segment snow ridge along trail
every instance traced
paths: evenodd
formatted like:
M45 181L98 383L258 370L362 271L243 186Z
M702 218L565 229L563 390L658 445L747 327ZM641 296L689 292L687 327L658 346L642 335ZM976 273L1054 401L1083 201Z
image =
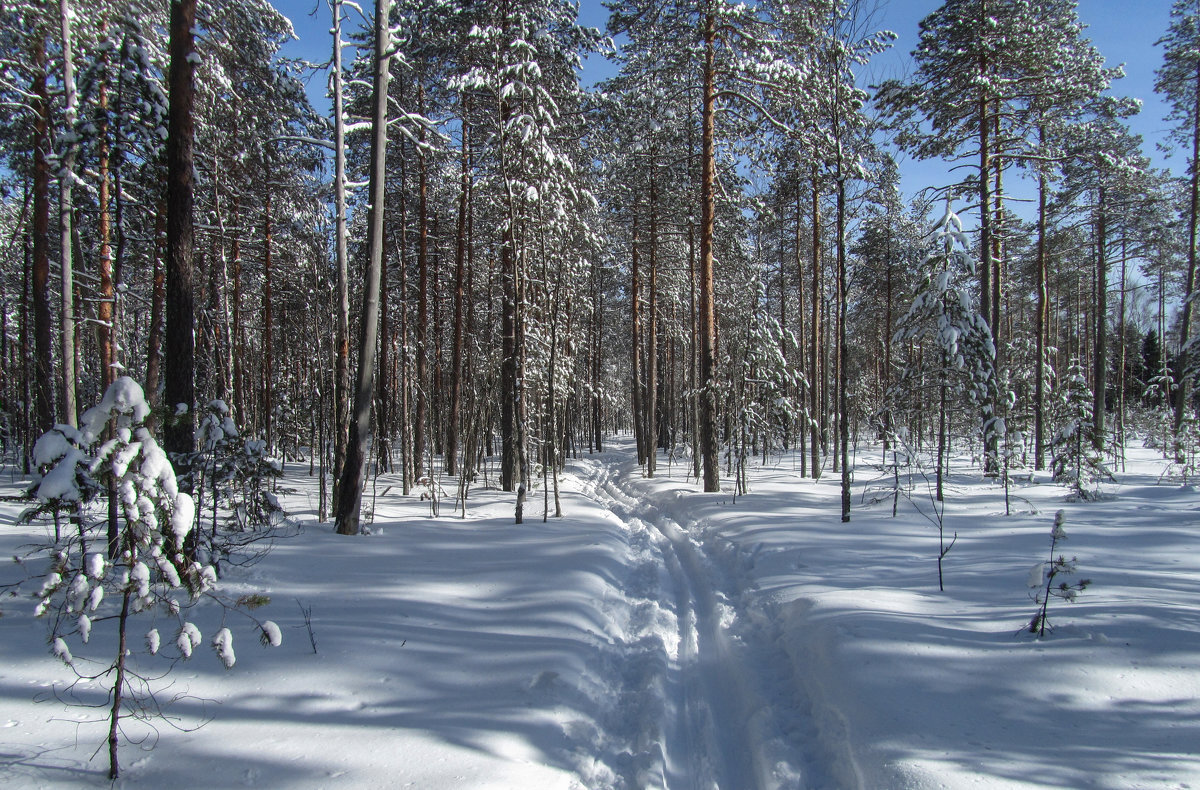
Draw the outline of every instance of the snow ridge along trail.
M770 620L755 611L754 596L738 588L738 580L725 573L702 535L704 524L690 518L688 505L698 507L724 494L706 495L674 488L670 481L644 480L627 443L618 441L613 451L582 459L573 466L581 481L581 493L614 514L629 530L631 546L649 547L657 573L633 573L627 595L632 600L657 597L660 608L673 613L675 634L661 634L662 623L631 621L633 628L655 629L667 655L661 665L662 721L642 721L643 739L658 736L663 752L661 776L641 776L641 786L660 786L669 790L805 788L799 767L801 760L785 733L799 729L794 721L798 692L788 680L771 676L780 663L763 658L779 652L774 645L777 636L761 626ZM628 644L644 644L647 634L628 633ZM785 703L776 710L768 700Z

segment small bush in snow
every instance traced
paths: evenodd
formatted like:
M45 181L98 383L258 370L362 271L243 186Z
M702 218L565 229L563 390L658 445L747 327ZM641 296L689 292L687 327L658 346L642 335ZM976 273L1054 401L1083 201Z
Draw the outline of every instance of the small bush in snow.
M124 376L111 385L100 404L84 413L79 429L60 424L40 437L33 450L39 473L28 493L35 503L22 518L69 514L72 527L39 553L44 561L34 615L48 617L53 655L73 669L80 680L110 682L108 736L110 779L119 776L117 749L124 717L147 718L156 708L146 675L139 670L136 633L143 633L146 655L169 654L168 658L190 658L203 635L187 614L203 597L218 602L225 613L239 612L252 620L267 644L278 644L278 629L215 597L216 574L212 566L194 560L186 548L192 536L196 513L191 495L179 490L173 466L143 422L151 412L139 384ZM210 644L226 668L234 665L233 635L223 624ZM85 656L86 648L71 649L68 638L88 646L100 630L116 629L97 649L116 652L111 659L97 660ZM135 616L150 620L148 631L131 632ZM160 628L175 636L163 639ZM176 649L163 650L164 641Z
M1039 562L1030 570L1029 583L1033 597L1038 606L1035 614L1028 625L1027 630L1043 637L1048 627L1048 604L1054 598L1073 603L1079 594L1090 585L1090 579L1072 580L1076 572L1077 560L1074 556L1068 561L1063 554L1055 555L1059 544L1067 539L1063 525L1065 516L1061 509L1056 513L1051 533L1050 562Z

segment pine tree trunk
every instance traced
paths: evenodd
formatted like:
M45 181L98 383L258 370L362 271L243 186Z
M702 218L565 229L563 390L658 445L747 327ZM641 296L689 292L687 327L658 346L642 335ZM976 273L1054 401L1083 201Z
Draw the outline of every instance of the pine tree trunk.
M1045 421L1044 414L1046 401L1045 394L1045 362L1047 341L1049 305L1047 251L1046 246L1047 206L1047 180L1045 174L1039 174L1038 236L1037 241L1037 298L1035 328L1036 337L1035 344L1036 365L1035 370L1034 419L1034 465L1037 470L1045 469ZM1044 142L1044 130L1041 134Z
M646 352L646 423L645 444L647 477L653 478L656 470L658 442L658 389L659 385L658 360L657 282L657 231L656 214L657 192L654 177L654 164L652 160L649 190L649 263L648 300L647 310L648 318Z
M60 315L62 398L61 421L72 426L77 425L76 382L76 347L73 270L74 266L73 229L74 214L73 195L73 183L76 157L78 146L74 141L77 103L70 23L71 12L70 0L59 0L59 11L63 68L64 126L71 139L67 144L60 165L60 214L59 218L60 240L60 274L61 290Z
M418 280L415 370L415 398L413 424L413 468L416 479L421 478L426 452L426 427L429 385L428 360L428 282L429 278L428 249L429 238L427 165L424 150L418 147ZM424 98L423 87L418 86L418 107L424 113ZM425 142L425 132L422 126L420 133L421 142Z
M378 334L379 303L383 260L386 171L388 88L390 76L391 41L389 27L391 0L377 0L375 16L375 51L372 98L373 106L368 219L368 265L364 287L364 299L353 419L350 424L336 520L338 534L358 534L360 530L362 488L370 429L370 415L373 398L375 351Z
M274 405L274 369L273 362L275 355L273 335L273 284L272 280L273 248L273 228L270 155L268 153L265 190L267 190L264 208L264 242L262 304L262 380L261 388L262 400L261 412L268 447L275 449L276 445Z
M811 368L806 367L809 363L806 346L808 339L806 333L805 317L807 306L802 250L803 245L801 217L803 208L799 174L797 172L795 220L795 260L797 272L798 305L797 314L797 326L798 352L800 371L805 378L807 390L811 390ZM797 431L799 444L798 450L801 465L800 472L801 478L807 477L808 460L807 445L809 433L808 414L804 413L800 416L803 421ZM803 408L810 393L803 388L797 395Z
M846 325L848 294L845 229L845 176L842 170L839 151L839 167L837 205L838 306L838 410L839 452L841 460L841 519L843 523L850 521L851 489L850 471L848 459L849 431L847 344L847 329Z
M630 383L633 426L638 464L645 465L647 456L645 407L643 401L644 385L642 377L642 357L643 333L641 329L641 288L639 258L639 235L638 220L635 214L633 221L631 245L631 272L630 293L631 315L630 331L631 376Z
M197 0L171 0L168 138L166 142L167 177L167 238L164 364L166 423L164 433L164 448L177 463L176 469L186 489L189 465L185 457L194 450L194 299L192 290L194 230L193 226L194 62L195 51L193 34Z
M97 307L97 333L102 391L106 391L116 378L114 341L116 316L115 306L116 298L113 275L113 260L111 238L110 187L110 161L107 137L109 131L107 121L101 120L98 144L97 166L98 196L97 232L99 247L98 263L99 287L99 301ZM99 88L97 101L102 119L106 117L108 106L107 83L102 81ZM102 25L101 36L106 32L106 26Z
M809 383L810 395L810 409L809 422L811 438L811 473L814 480L819 479L821 475L821 464L820 453L822 443L817 419L821 413L819 396L822 371L820 364L821 357L820 353L822 329L821 324L821 287L820 207L819 180L815 164L812 169L812 230L811 256L812 260L812 301L811 326L810 361L809 367L811 378Z
M47 86L45 42L39 34L34 42L32 92L35 111L34 135L35 143L33 178L33 229L31 278L34 321L35 393L37 419L36 430L39 434L52 428L55 423L53 389L53 361L51 315L49 293L49 206L50 151L49 124L50 104Z
M337 273L336 340L334 386L333 466L333 511L338 512L340 484L344 468L349 417L350 384L349 361L349 317L350 313L347 228L346 223L346 198L344 96L342 66L341 16L342 0L332 0L331 5L333 20L333 84L335 175L334 182Z
M150 324L147 331L146 384L146 391L148 402L153 408L161 405L159 391L161 376L162 349L164 322L165 287L165 208L160 207L155 216L153 278ZM154 420L153 411L150 420Z
M446 472L452 475L458 470L457 457L462 410L464 325L467 236L467 217L470 207L470 151L469 100L464 96L463 103L461 169L456 241L452 361L450 402L444 455Z
M1103 451L1105 443L1105 414L1107 379L1107 284L1108 280L1106 199L1105 190L1101 186L1098 197L1095 314L1095 330L1093 380L1093 429L1091 439L1093 448L1097 451Z
M699 371L700 383L699 426L704 492L720 491L718 448L716 430L717 409L716 354L716 319L714 299L714 268L715 194L715 55L716 23L715 12L709 9L704 18L704 44L701 179L701 212L699 278Z
M1196 67L1193 98L1192 152L1190 166L1190 194L1188 224L1188 263L1181 315L1178 362L1179 377L1178 390L1173 418L1174 449L1176 463L1183 463L1185 459L1185 449L1182 433L1185 410L1190 399L1190 372L1192 353L1189 347L1191 319L1194 308L1193 300L1196 286L1198 221L1200 213L1200 61Z

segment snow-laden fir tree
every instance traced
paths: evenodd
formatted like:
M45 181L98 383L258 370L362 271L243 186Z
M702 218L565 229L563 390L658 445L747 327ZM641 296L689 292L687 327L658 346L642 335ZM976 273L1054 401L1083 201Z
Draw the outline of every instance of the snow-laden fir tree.
M908 352L900 378L891 390L892 413L905 413L915 406L917 387L926 389L932 384L938 408L937 499L942 502L943 474L948 459L949 421L951 413L961 406L977 407L981 415L980 433L987 445L995 447L1005 432L1004 421L994 415L993 407L998 395L994 345L988 325L977 304L971 280L977 265L959 217L948 207L927 239L928 251L920 267L922 279L910 309L898 322L892 342ZM914 353L918 345L924 349L924 354Z
M1052 473L1055 481L1068 486L1079 499L1091 499L1096 497L1100 483L1111 479L1112 475L1099 451L1093 445L1092 438L1094 431L1093 410L1093 394L1087 383L1083 368L1074 364L1066 373L1058 389L1061 397L1059 426L1050 442Z
M119 775L118 750L123 718L146 718L153 715L144 703L153 696L143 659L161 652L173 658L190 658L203 636L188 614L203 597L213 599L217 578L213 567L188 558L185 548L193 534L196 512L191 495L180 491L172 464L144 424L151 411L140 386L129 377L120 377L109 387L100 403L83 414L78 429L61 423L41 436L33 448L38 474L28 493L38 501L22 518L70 513L72 528L36 557L25 559L29 567L41 567L35 615L49 618L51 651L82 679L110 684L108 730L109 777L115 779ZM107 518L97 517L96 509L105 510L104 493L116 496L120 519L116 545L110 550L106 534ZM211 644L226 669L236 662L231 632L222 624ZM278 645L282 638L276 625L227 606L222 611L239 611L253 621L264 644ZM112 651L110 660L83 656L94 637L93 630L115 631L95 645L97 651ZM135 633L145 633L144 649L138 649ZM134 618L145 623L135 630Z

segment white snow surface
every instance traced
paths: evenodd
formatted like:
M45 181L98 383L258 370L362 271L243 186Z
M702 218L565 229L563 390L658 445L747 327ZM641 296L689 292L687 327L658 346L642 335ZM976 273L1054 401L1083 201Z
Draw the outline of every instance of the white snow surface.
M894 519L876 448L858 457L851 523L839 521L837 474L803 480L791 455L752 468L748 495L700 494L683 467L660 458L657 479L642 478L627 437L606 452L571 461L562 480L564 517L542 523L542 489L530 494L524 525L512 524L512 496L482 485L472 492L465 520L443 499L440 519L388 475L367 486L375 510L371 536L343 537L315 519L316 484L304 468L289 467L286 506L305 528L256 565L230 569L219 585L228 596L263 592L272 602L254 614L279 624L281 647L259 648L254 627L228 621L243 646L229 672L211 650L199 650L159 684L167 710L188 733L162 723L144 744L123 742L120 788L637 788L808 789L1200 788L1200 493L1166 480L1152 450L1132 450L1128 468L1100 502L1067 502L1066 490L1037 477L1013 485L1008 516L1002 489L962 463L948 481L947 534L959 537L945 561L946 591L937 590L937 530L904 498ZM0 786L13 789L107 787L102 712L62 702L103 703L106 689L88 681L56 697L76 675L50 654L44 621L31 618L34 600L25 596L0 600ZM1021 631L1035 611L1026 582L1032 563L1045 561L1055 511L1062 508L1070 541L1061 548L1093 583L1073 604L1051 601L1052 635L1040 641ZM74 635L52 648L89 675L86 658L111 659L112 623L96 621L87 646ZM8 556L51 533L49 526L15 526L19 504L3 502L0 550ZM223 612L213 603L188 613L199 632L220 634ZM125 735L138 741L150 731L130 719ZM0 571L0 585L24 572L11 562ZM141 656L143 668L166 667L166 658ZM301 609L311 609L313 649Z

